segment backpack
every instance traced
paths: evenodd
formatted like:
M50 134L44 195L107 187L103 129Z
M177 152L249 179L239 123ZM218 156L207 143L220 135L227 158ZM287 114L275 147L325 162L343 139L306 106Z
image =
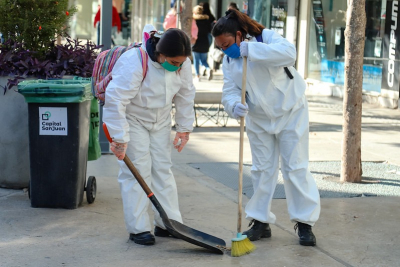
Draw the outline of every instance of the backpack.
M93 70L92 77L92 92L94 96L98 99L101 105L104 105L105 101L105 94L106 88L109 83L112 79L112 70L119 57L125 52L133 48L135 48L141 61L143 70L143 81L145 77L147 72L147 66L148 56L146 52L141 47L141 43L134 43L127 47L123 46L116 46L108 50L101 52L96 58Z

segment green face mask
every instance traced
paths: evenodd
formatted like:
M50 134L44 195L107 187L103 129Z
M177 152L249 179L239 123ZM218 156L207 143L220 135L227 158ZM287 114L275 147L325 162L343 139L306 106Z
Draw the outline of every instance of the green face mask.
M182 63L180 66L176 66L171 64L165 59L166 60L162 63L161 64L162 67L168 71L173 72L174 72L180 69L182 65Z

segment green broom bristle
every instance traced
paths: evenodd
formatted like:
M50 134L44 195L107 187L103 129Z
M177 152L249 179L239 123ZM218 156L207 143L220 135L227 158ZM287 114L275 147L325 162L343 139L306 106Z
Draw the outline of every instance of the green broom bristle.
M247 237L246 235L241 235L239 232L237 235L237 238L232 239L231 254L232 257L239 257L243 255L248 254L255 250L256 248Z

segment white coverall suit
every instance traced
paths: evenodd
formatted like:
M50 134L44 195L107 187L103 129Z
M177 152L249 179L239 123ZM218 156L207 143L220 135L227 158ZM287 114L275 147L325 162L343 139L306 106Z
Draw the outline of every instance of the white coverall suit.
M254 194L245 208L246 216L249 220L253 219L265 223L275 223L276 217L271 211L271 203L278 177L279 165L279 155L281 160L281 167L290 220L304 223L313 226L319 217L320 211L320 198L316 184L308 168L309 122L307 101L304 93L306 86L304 81L293 67L296 59L296 51L294 46L278 34L271 30L264 29L262 33L263 42L257 42L256 37L251 37L248 44L248 58L246 91L246 102L250 108L246 117L246 130L250 143L252 155L252 167L251 171ZM223 63L224 82L222 100L225 109L233 118L233 109L236 103L241 102L242 67L243 61L242 57L234 59L225 57ZM294 78L290 80L283 67L288 67Z
M112 79L106 90L103 120L106 124L113 141L120 143L128 143L127 154L145 181L152 190L170 219L182 222L182 218L179 209L176 183L171 168L171 111L173 97L176 109L176 132L191 132L193 128L194 115L193 102L195 91L192 80L191 60L187 59L183 64L180 71L174 72L167 71L158 63L148 58L148 70L143 81L143 71L140 59L135 48L123 53L116 63L112 71ZM123 161L119 159L120 171L118 177L121 191L126 227L129 233L136 234L152 230L148 212L149 200L145 193ZM154 225L166 229L158 213L152 205L154 212ZM141 47L146 50L145 41Z

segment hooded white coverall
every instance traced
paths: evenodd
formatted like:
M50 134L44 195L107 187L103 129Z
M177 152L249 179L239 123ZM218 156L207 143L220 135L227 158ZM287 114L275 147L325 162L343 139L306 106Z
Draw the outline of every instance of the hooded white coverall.
M121 55L112 70L112 79L106 90L103 120L106 124L113 141L120 143L128 143L127 154L145 181L151 189L163 207L169 218L182 223L182 219L179 209L176 183L171 168L171 111L173 97L176 109L176 132L191 132L193 128L194 115L193 102L195 91L192 80L191 60L187 59L183 64L180 71L174 72L167 71L158 63L148 58L148 70L143 81L143 71L140 59L135 47ZM147 196L123 161L119 159L120 171L118 177L122 198L126 227L129 233L136 234L152 230L148 212L149 201ZM155 212L153 225L166 229L158 213L153 206ZM154 28L147 25L144 32L148 32ZM145 40L142 46L146 51Z
M306 86L304 81L293 67L296 59L296 51L294 46L274 31L265 29L262 33L263 42L257 42L256 37L251 37L248 44L248 58L246 91L246 102L250 108L246 119L246 130L250 143L252 155L252 167L251 171L254 194L245 208L246 216L249 220L253 219L265 223L275 223L276 217L271 211L271 203L278 177L279 165L279 156L281 161L281 167L290 220L305 223L313 226L319 217L320 211L320 198L316 184L308 168L309 122L307 101L304 93ZM243 61L242 57L234 59L225 57L223 63L224 82L222 100L225 109L233 118L233 109L236 103L241 102L242 67ZM290 80L283 67L288 67L294 78Z

